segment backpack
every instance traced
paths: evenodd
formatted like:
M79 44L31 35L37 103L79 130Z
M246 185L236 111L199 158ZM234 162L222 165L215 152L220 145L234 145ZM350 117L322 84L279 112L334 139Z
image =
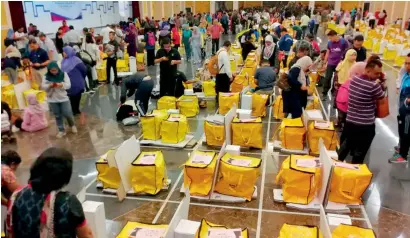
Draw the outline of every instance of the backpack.
M348 107L348 103L349 89L351 79L342 84L340 87L337 92L336 99L336 108L344 112L347 112Z
M155 44L155 37L153 33L152 32L148 32L147 35L148 35L148 39L147 41L149 42L147 42L149 46L154 46Z
M290 89L290 86L288 82L288 74L286 73L280 73L279 78L279 79L276 84L276 86L277 86L281 89L286 91L286 90Z
M84 50L81 50L81 51L77 53L78 57L83 61L83 63L92 67L94 67L96 64L96 62L88 52Z
M116 117L117 121L121 121L125 119L126 118L133 116L134 113L133 108L131 105L122 104L119 108L116 114Z
M224 65L221 66L221 68L218 68L218 56L220 52L225 51L223 50L219 50L216 54L211 57L208 63L208 70L212 76L216 76L222 68Z

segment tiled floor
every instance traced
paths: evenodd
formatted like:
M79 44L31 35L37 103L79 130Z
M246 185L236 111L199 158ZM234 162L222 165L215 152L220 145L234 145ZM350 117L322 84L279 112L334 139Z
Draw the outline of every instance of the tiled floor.
M108 237L114 237L127 221L152 222L163 224L169 223L183 196L179 193L183 182L181 165L187 160L192 149L182 149L142 147L142 151L163 150L169 177L172 181L169 191L161 191L157 196L130 196L120 203L114 195L105 194L95 187L95 179L96 175L95 162L97 158L111 148L118 145L133 135L140 136L142 129L138 126L123 126L115 121L115 114L119 100L119 88L105 85L100 87L95 95L87 97L82 116L75 117L79 132L76 136L69 133L64 139L55 138L56 128L54 119L50 115L50 128L36 133L16 132L17 143L13 144L2 143L2 151L13 149L17 150L23 158L23 163L17 172L19 180L23 183L27 182L31 162L45 149L52 146L63 147L72 152L75 158L74 171L71 182L66 189L76 194L85 186L89 185L86 196L87 200L104 202L106 212ZM394 91L397 70L385 65L389 86L391 115L383 120L378 119L376 128L377 132L366 162L374 175L372 184L364 196L365 208L375 231L378 237L410 237L410 169L405 165L393 165L386 163L393 150L393 146L397 144L397 129L395 103L396 97ZM274 180L281 162L286 157L282 154L277 161L269 155L266 159L258 183L258 197L250 202L234 204L230 203L220 203L191 200L189 219L200 221L203 217L214 223L223 224L229 227L247 227L252 237L277 237L282 224L318 225L319 217L315 212L308 213L290 209L281 204L273 202L272 189L277 187ZM203 133L203 121L206 116L215 113L216 109L214 102L209 102L207 109L202 109L197 117L188 119L191 131L195 134L195 139L199 140ZM267 116L264 120L263 140L271 140L274 132L279 124ZM366 227L365 214L359 209L352 209L353 224ZM196 68L189 63L185 62L178 68L191 78ZM159 67L148 67L148 72L155 79L159 74ZM252 150L246 153L250 156L261 158L262 150ZM198 149L218 151L218 149L199 144ZM155 108L155 100L151 100L150 109Z

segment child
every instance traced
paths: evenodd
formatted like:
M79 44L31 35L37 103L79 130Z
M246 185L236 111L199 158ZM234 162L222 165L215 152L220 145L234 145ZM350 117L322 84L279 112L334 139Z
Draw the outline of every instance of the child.
M48 122L46 118L45 110L42 108L34 94L28 94L27 97L28 107L24 109L23 119L19 118L15 121L15 123L16 127L23 130L23 131L32 132L42 130L48 127Z
M6 102L2 101L1 104L1 134L2 138L5 137L9 140L11 141L14 140L14 139L11 128L12 125L11 120L11 111L9 106Z
M21 162L21 158L17 152L10 150L3 153L2 152L1 159L1 204L5 206L9 205L8 204L8 201L14 191L20 187L20 185L15 175L15 171L16 171Z
M326 67L325 56L327 52L327 50L322 50L319 56L312 65L310 70L313 72L317 72L318 76L317 85L315 85L319 87L322 86L322 82L325 75Z

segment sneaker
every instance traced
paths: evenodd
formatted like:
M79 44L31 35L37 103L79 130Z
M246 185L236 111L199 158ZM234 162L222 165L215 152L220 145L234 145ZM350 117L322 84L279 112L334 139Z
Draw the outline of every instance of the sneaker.
M77 126L73 126L72 128L71 126L72 132L72 133L77 134L78 132L77 128L75 127Z
M402 157L399 153L395 153L393 156L393 157L388 160L390 164L391 163L407 163L407 160Z
M12 132L14 133L20 131L19 127L18 129L14 124L12 127Z
M399 153L400 151L400 146L394 146L395 153Z
M58 138L61 138L65 136L67 134L64 132L60 132L62 131L58 132L59 133L55 136Z

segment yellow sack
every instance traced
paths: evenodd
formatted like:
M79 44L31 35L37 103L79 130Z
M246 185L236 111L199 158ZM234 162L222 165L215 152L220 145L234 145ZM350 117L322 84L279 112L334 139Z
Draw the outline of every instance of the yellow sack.
M246 67L242 68L241 72L239 73L242 75L246 75L246 72L249 76L254 76L256 71L256 63L255 66L251 67Z
M385 49L384 47L383 54L383 60L387 60L392 61L396 58L397 54L397 50L395 48L391 50L386 47Z
M100 157L100 158L96 163L96 169L98 173L97 178L97 180L101 182L103 186L104 190L106 188L117 189L119 188L121 181L121 180L118 169L114 167L109 167L108 162L106 159L109 154L115 153L115 149L110 149L107 153Z
M180 111L181 114L186 116L187 117L195 117L198 113L199 115L199 110L198 97L196 96L192 96L184 95L180 97L179 97L177 101L177 106Z
M117 62L117 72L129 72L129 66L126 62L126 61L122 59L118 59Z
M263 149L262 129L263 125L262 126L262 121L260 117L250 121L251 120L242 121L236 117L232 120L232 145L238 145L244 147L258 148Z
M280 128L280 139L282 143L281 147L285 149L298 150L303 150L305 146L305 138L306 130L301 118L292 119L288 118L284 118L286 119L283 119Z
M375 235L373 230L371 229L362 228L354 226L341 224L333 230L332 235L333 238L348 238L346 237L353 238L376 238L376 235Z
M162 122L160 135L163 143L176 144L184 140L189 130L187 120L185 116L180 114L171 114L168 118L168 119Z
M184 165L184 187L189 188L190 194L202 196L207 196L211 190L216 166L216 158L217 154L214 152L209 152L195 151Z
M373 45L372 50L372 52L378 53L380 49L380 45L381 43L382 42L378 41Z
M283 107L283 100L281 95L280 95L275 98L275 99L272 110L273 110L273 117L276 119L282 119L284 118Z
M394 61L394 65L400 66L404 64L406 56L397 56Z
M299 238L323 238L323 236L319 228L315 226L306 226L290 225L285 223L282 227L278 238L294 238L292 237Z
M205 96L216 96L215 86L215 82L212 80L206 80L208 81L203 81L202 83L203 89Z
M153 232L151 231L159 232L163 231L162 235L158 237L164 237L168 227L168 225L152 224L147 224L136 222L132 222L128 221L124 227L116 238L120 238L141 237L146 237L146 234L150 234Z
M97 75L98 81L105 81L107 80L106 69L105 67L97 67Z
M206 138L206 141L207 145L214 146L222 146L225 140L225 128L223 124L222 125L211 122L205 120L204 123L204 130Z
M239 105L239 93L219 93L219 99L218 97L219 107L219 114L224 115L232 108L235 103L236 107L240 106Z
M333 124L333 122L329 122L328 126L323 127L319 125L320 124L314 121L310 121L308 125L307 137L310 153L319 155L319 139L322 138L324 142L326 149L334 151L336 148L338 144L337 134Z
M248 55L248 57L245 61L244 67L247 68L252 68L257 66L256 60L255 56L251 57L253 56Z
M222 194L245 198L248 201L250 201L254 192L254 186L256 185L260 172L261 159L257 158L250 157L244 156L236 156L226 153L220 160L219 168L219 172L215 186L215 191Z
M17 100L14 89L10 90L4 91L2 91L2 101L6 102L12 110L13 109L17 109L19 108Z
M252 113L251 115L255 117L262 117L266 116L266 105L267 101L269 98L269 96L265 94L261 94L253 93L252 96Z
M320 110L320 103L319 98L315 95L313 95L313 100L309 101L308 102L305 110Z
M237 64L235 59L233 58L231 58L230 61L230 66L231 72L236 72L237 70Z
M162 96L157 102L157 109L176 109L176 98L171 96Z
M313 161L319 158L306 155L291 155L283 161L280 171L276 177L275 184L282 184L282 189L283 199L286 203L309 204L314 198L317 190L320 189L320 184L321 178L320 167L302 167L297 165L298 160L313 160L311 163L315 164L317 162Z
M183 82L182 82L184 89L193 89L193 84L187 84Z
M242 90L245 86L249 85L249 81L247 77L244 75L237 75L234 79L231 84L231 92L238 92L238 93L242 91Z
M341 203L346 204L362 204L361 198L363 194L366 190L370 184L372 179L372 174L368 168L365 164L358 165L356 164L336 163L333 171L330 188L329 200L333 202Z
M254 75L250 76L249 81L249 85L251 89L254 89L259 86L256 84L254 76L252 76Z
M151 151L149 152L141 152L139 156L132 162L130 171L131 177L131 184L133 188L136 193L146 193L152 195L154 195L161 191L161 190L167 183L167 174L165 162L163 155L161 151Z
M200 227L197 232L196 234L196 238L207 238L209 235L210 229L214 230L221 229L227 230L228 229L227 227L223 225L219 225L209 222L204 219L202 219ZM249 237L249 233L247 228L243 228L245 229L241 229L241 233L239 237L243 238L247 238ZM210 235L216 235L214 234L210 233L212 234ZM233 229L236 230L238 229Z
M140 118L141 121L143 138L147 140L159 140L161 136L160 135L161 126L162 122L168 118L167 110L163 109L165 110L153 110L151 114L147 114L147 115Z
M136 54L137 58L136 56L136 62L138 63L142 63L142 65L145 61L145 54L143 53L138 53Z
M26 105L28 106L29 104L27 100L27 96L30 94L34 94L36 96L37 100L39 103L40 104L44 102L46 100L47 96L45 91L40 90L28 89L23 92L23 94L25 101Z

